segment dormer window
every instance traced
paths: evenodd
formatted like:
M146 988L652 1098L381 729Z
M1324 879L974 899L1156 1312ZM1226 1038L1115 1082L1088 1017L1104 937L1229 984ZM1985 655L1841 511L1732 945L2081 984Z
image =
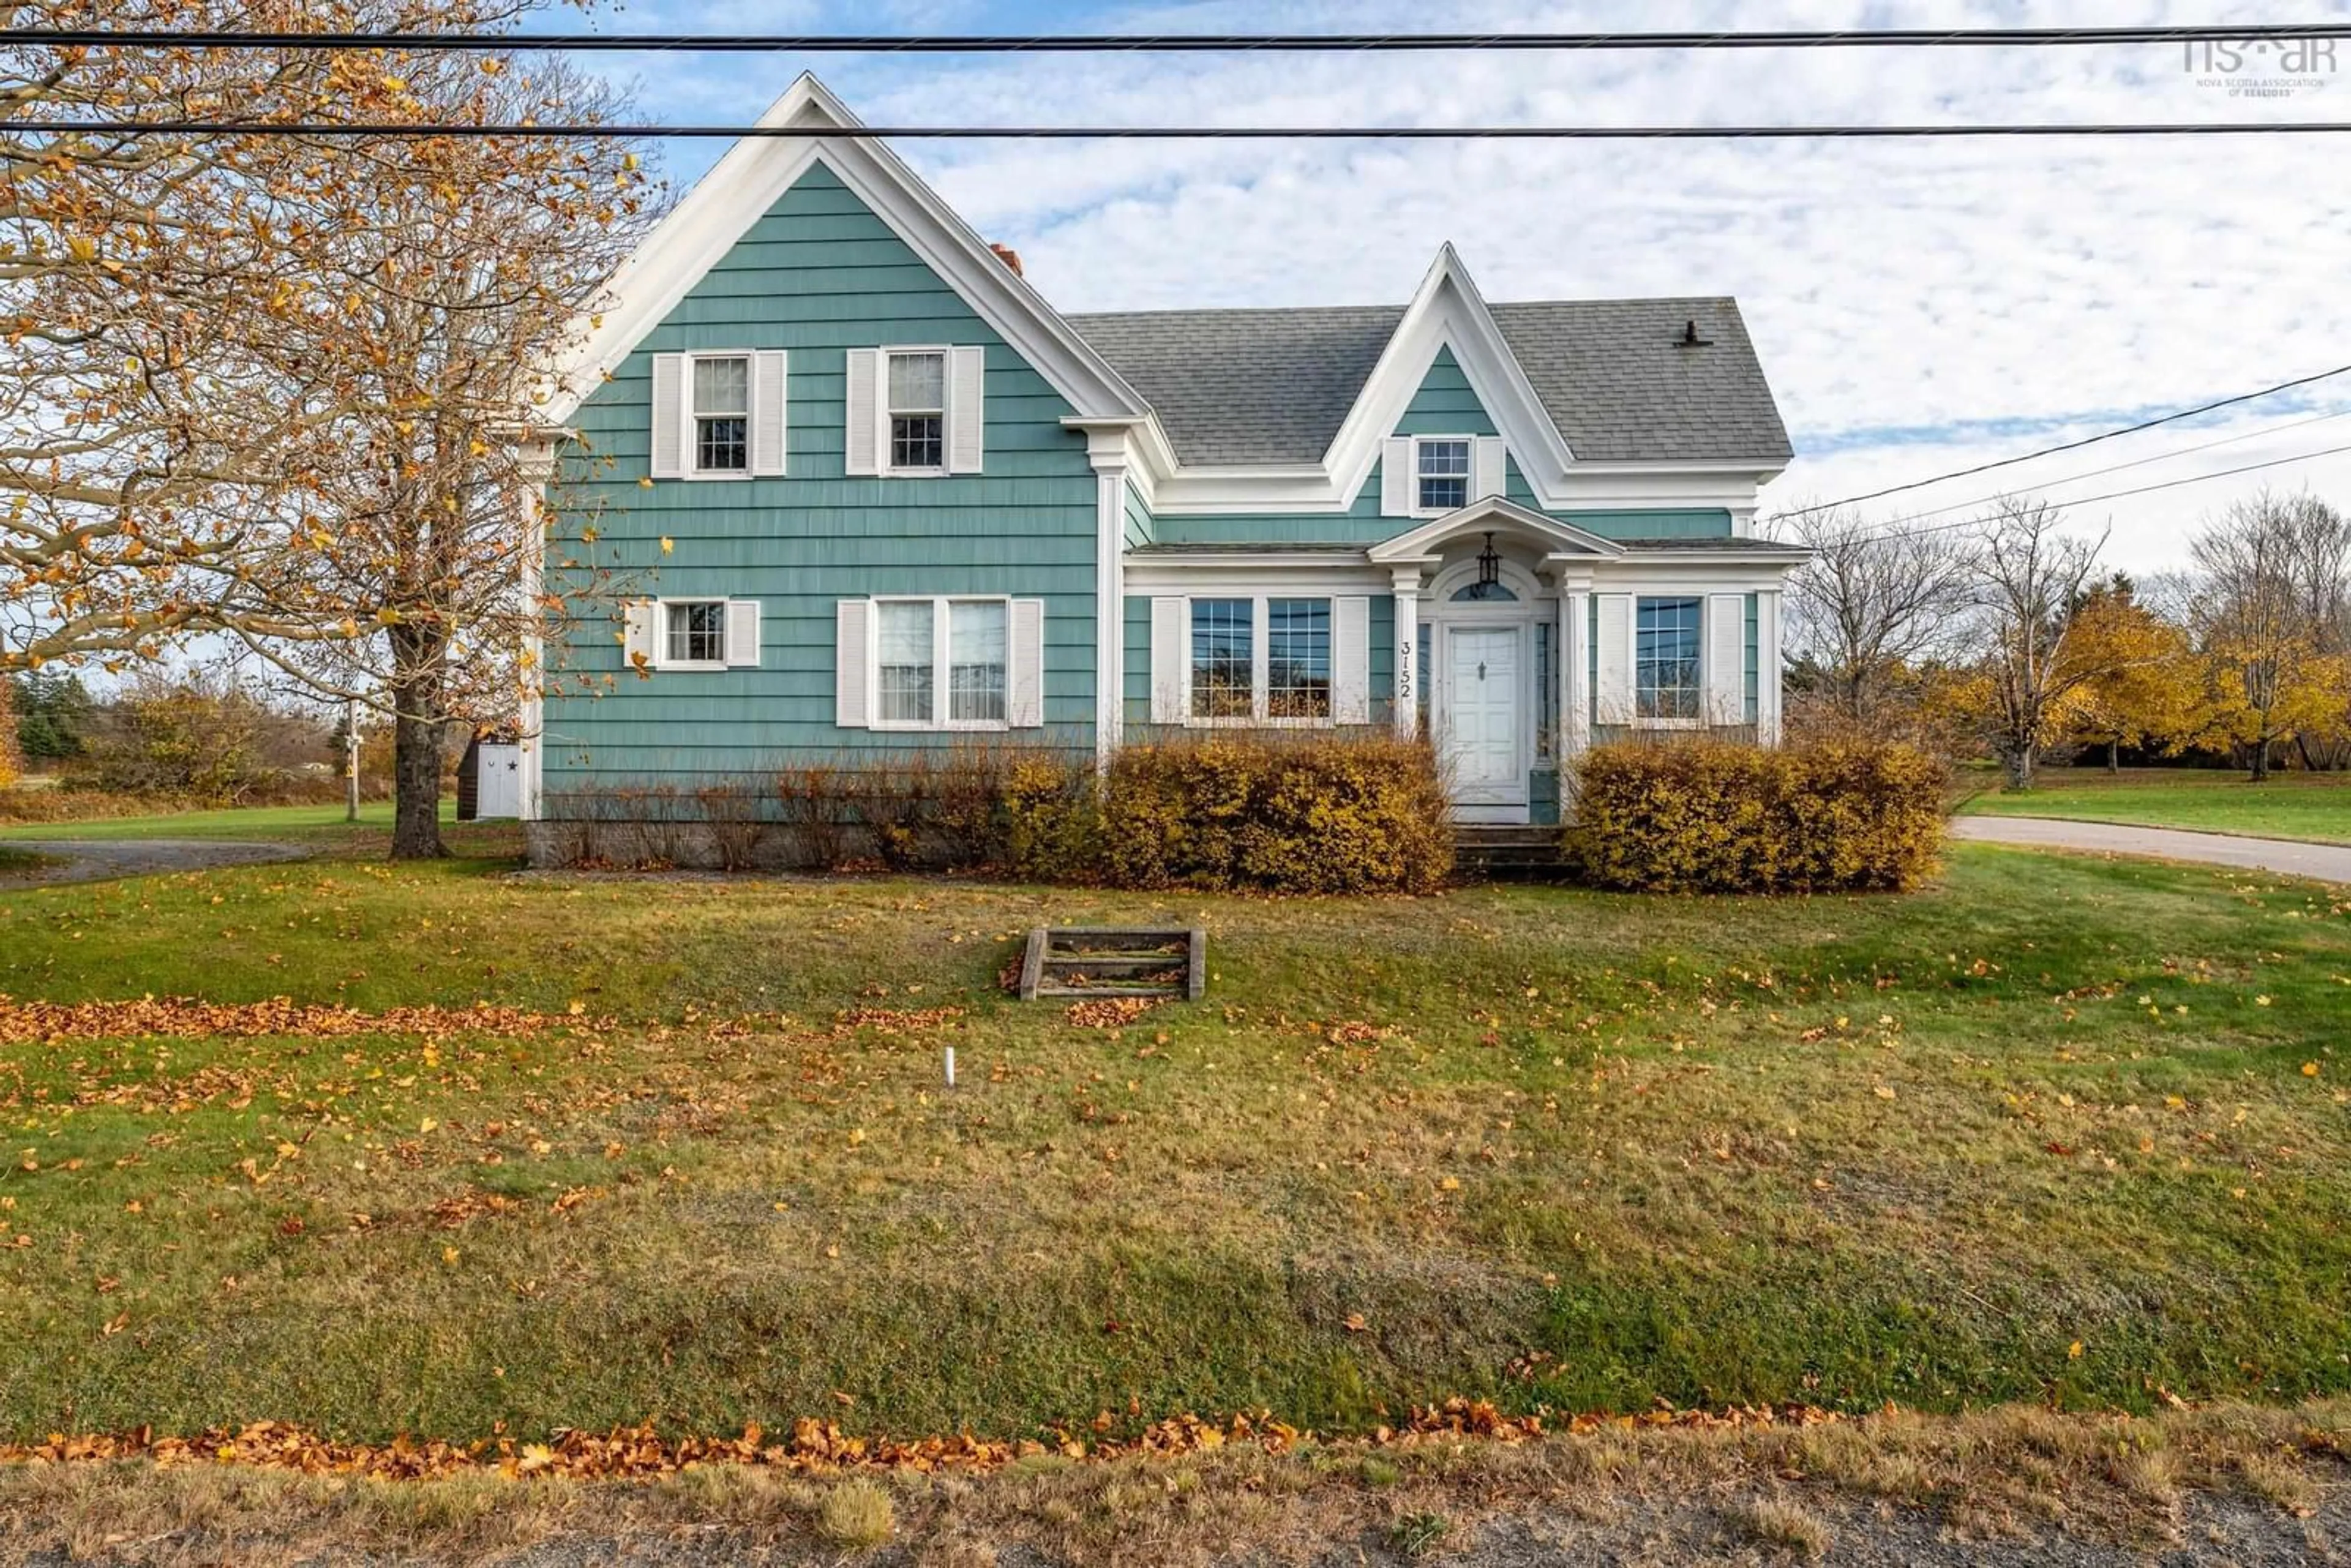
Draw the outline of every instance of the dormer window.
M1435 514L1452 511L1468 504L1471 472L1471 439L1465 437L1419 438L1416 444L1416 508Z

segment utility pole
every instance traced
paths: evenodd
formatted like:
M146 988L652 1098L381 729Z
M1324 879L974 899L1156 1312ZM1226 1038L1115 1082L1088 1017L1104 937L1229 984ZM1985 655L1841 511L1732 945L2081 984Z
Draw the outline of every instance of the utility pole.
M347 698L346 707L347 802L346 822L355 823L359 821L360 798L360 743L358 729L358 705L355 698Z

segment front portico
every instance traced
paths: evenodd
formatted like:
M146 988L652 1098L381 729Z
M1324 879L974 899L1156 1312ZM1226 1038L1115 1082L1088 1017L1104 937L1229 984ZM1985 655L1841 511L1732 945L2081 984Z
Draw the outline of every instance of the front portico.
M1458 821L1510 824L1555 820L1561 809L1560 770L1596 737L1634 731L1718 728L1777 738L1779 595L1782 573L1802 552L1749 538L1630 540L1609 538L1498 497L1487 497L1369 548L1365 559L1386 574L1394 602L1394 725L1403 734L1426 729L1445 761Z

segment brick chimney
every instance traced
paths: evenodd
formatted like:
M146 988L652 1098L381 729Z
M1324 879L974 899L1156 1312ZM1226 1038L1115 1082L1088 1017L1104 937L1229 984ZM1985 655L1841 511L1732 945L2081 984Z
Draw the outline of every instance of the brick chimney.
M1016 250L1000 243L991 242L989 248L1008 268L1017 277L1024 275L1019 254Z

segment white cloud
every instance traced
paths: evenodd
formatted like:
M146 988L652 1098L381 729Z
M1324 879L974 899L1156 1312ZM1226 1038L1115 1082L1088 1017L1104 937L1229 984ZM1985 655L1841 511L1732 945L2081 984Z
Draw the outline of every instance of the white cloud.
M1738 294L1802 456L1772 491L1786 503L1896 483L2286 379L2351 358L2351 195L2337 141L2267 138L1872 143L1313 142L913 143L902 149L979 228L1018 247L1046 294L1067 308L1400 300L1448 237L1494 299L1695 292ZM2183 120L2343 118L2351 68L2297 99L2249 99L2199 81L2172 46L2111 49L1018 57L667 57L643 77L646 109L662 116L749 119L804 66L812 66L874 122L1334 123ZM969 5L881 23L858 7L795 5L789 25L1105 30L1560 30L1626 26L1625 7L1587 3L1465 6L1254 1L1006 16ZM2351 402L2351 376L2302 398L1888 500L1886 516L1964 499L2007 483L2085 495L2341 444L2347 426L2324 423L2063 488L2064 476ZM1644 5L1641 28L2061 25L2081 20L2081 6L2051 0L1892 5L1851 0L1725 4ZM2351 501L2351 459L2340 458L2081 508L2085 527L2113 517L2117 559L2143 570L2176 564L2193 518L2255 483L2313 484ZM2275 21L2269 6L2104 5L2099 22ZM705 26L687 7L658 4L624 14L629 28ZM2303 16L2351 17L2351 0L2312 0ZM696 169L717 149L684 150Z

